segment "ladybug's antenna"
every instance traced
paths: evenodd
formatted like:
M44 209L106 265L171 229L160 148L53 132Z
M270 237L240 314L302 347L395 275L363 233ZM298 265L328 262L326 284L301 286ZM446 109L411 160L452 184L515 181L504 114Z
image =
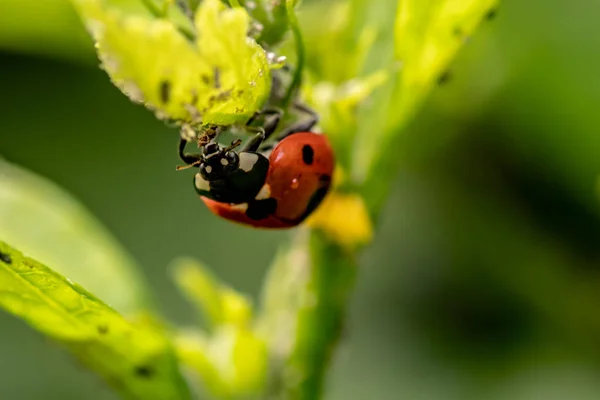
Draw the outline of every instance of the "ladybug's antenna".
M201 164L204 161L202 160L198 160L188 165L182 165L176 166L176 171L180 171L183 170L188 169L197 165Z

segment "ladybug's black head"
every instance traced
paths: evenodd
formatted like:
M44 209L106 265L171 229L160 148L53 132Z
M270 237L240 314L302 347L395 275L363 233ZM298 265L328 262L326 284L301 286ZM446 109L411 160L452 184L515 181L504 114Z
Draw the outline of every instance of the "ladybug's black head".
M232 172L236 170L239 166L239 158L237 153L231 149L231 146L226 148L221 146L217 143L211 142L205 146L202 155L203 161L200 165L199 169L202 177L209 182L227 177Z

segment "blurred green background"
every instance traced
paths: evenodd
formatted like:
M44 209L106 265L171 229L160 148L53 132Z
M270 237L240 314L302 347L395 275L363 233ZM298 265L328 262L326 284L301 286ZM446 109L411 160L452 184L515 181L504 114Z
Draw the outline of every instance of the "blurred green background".
M452 66L449 80L439 87L406 134L397 154L403 164L381 219L374 244L362 255L360 276L343 338L329 379L327 400L377 399L600 399L600 204L598 184L600 169L600 34L600 2L589 0L504 0L494 21L485 23ZM255 295L277 246L284 238L278 234L234 226L209 214L193 192L190 171L175 173L177 132L156 121L151 113L130 103L97 67L92 45L66 0L35 2L0 0L0 156L55 181L82 201L106 225L142 265L163 312L179 325L193 322L192 314L167 276L166 265L178 255L192 255L208 263L219 276L241 290ZM0 399L113 399L117 397L99 380L59 349L17 319L0 312ZM394 2L381 2L380 15L391 14L385 7Z

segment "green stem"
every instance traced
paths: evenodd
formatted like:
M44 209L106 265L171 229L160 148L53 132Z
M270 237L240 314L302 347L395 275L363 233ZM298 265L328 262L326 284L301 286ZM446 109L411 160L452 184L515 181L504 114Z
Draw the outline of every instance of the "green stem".
M240 7L240 4L238 0L229 0L230 6L233 7Z
M323 385L332 355L343 330L347 304L353 289L357 272L355 253L344 250L317 231L300 230L290 247L277 258L269 273L265 288L263 300L262 327L271 346L270 350L273 369L271 391L272 398L298 400L317 400L322 397Z
M297 345L290 360L305 372L298 385L291 390L291 398L305 400L313 400L322 398L324 382L332 356L343 331L347 305L354 286L357 270L356 262L353 255L346 252L338 246L317 232L312 232L309 244L312 268L310 291L315 303L315 307L299 312Z
M287 16L294 38L296 46L297 63L292 82L287 92L283 102L284 107L288 106L302 83L302 77L305 60L305 50L299 23L294 9L295 1L293 0L286 0L286 10Z

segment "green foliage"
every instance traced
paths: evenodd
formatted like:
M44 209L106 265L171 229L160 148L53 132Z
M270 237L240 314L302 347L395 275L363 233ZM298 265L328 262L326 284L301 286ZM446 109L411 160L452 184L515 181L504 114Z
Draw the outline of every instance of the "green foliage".
M466 42L488 13L497 6L498 0L412 0L399 2L394 25L393 47L394 51L393 66L398 69L394 84L389 86L389 92L381 94L379 109L374 115L375 123L363 126L362 134L357 139L353 162L353 175L364 184L364 193L371 210L375 213L380 209L388 191L388 186L395 173L397 162L397 143L401 132L410 122L428 95L442 77L456 53Z
M486 0L476 1L456 1L432 0L427 2L400 1L394 23L395 35L379 46L395 49L395 56L372 72L362 72L366 61L357 58L356 54L369 56L368 46L373 43L374 28L366 26L356 14L343 6L331 26L335 40L344 43L360 43L357 49L341 49L348 52L348 59L325 47L316 46L314 55L309 46L308 71L316 82L307 89L310 101L329 119L327 132L333 140L341 165L351 170L350 182L342 183L340 191L364 193L371 215L377 215L396 169L392 168L399 152L393 145L431 89L458 49L464 42L464 37L455 38L454 27L461 27L461 35L470 34L494 2ZM356 211L329 223L334 214L319 215L313 225L320 229L315 232L301 232L295 242L278 256L265 286L265 299L262 320L276 365L280 365L278 382L283 382L279 391L281 398L312 399L321 397L324 377L333 349L340 337L346 305L356 276L356 249L346 246L351 241L333 233L330 227L335 224L337 231L354 232L354 226L360 222ZM370 96L374 113L361 113L362 105ZM321 9L322 21L310 21L317 26L327 25L330 17ZM327 42L326 38L316 37L314 42ZM392 84L378 91L391 78Z
M243 122L264 106L271 88L271 74L265 50L248 36L252 17L264 27L257 40L271 50L291 27L298 49L292 87L307 77L302 93L323 115L323 124L334 145L344 180L338 179L327 209L344 205L347 215L332 212L315 217L311 230L301 227L291 245L281 250L265 283L261 308L256 318L249 300L212 276L204 267L191 260L181 261L175 269L176 282L208 324L207 329L182 330L174 335L177 361L171 349L171 335L150 322L126 320L101 301L48 268L29 259L7 245L1 245L0 305L65 345L127 396L146 399L186 399L189 395L177 369L182 365L210 396L229 399L269 394L272 398L320 399L325 373L343 327L345 309L356 278L358 249L372 237L370 216L377 216L395 170L396 141L466 38L495 2L491 0L411 0L398 2L396 18L383 23L369 15L370 8L351 2L338 5L332 22L327 3L319 3L312 24L320 28L309 33L306 58L293 9L297 2L245 2L205 0L193 8L193 23L171 1L73 0L96 44L101 61L114 83L130 98L153 109L158 117L196 125L212 124L229 126ZM127 312L139 316L145 294L130 275L132 262L102 232L71 202L36 180L11 178L6 190L0 189L0 201L15 208L15 222L23 213L38 217L51 233L67 227L96 245L82 250L83 256L65 249L65 243L78 243L75 234L54 237L63 244L45 247L12 224L0 234L18 241L45 260L53 260L70 278L75 276L74 262L96 251L114 257L110 262L123 286L112 291L119 294L131 292L132 299L113 298L103 279L85 286ZM367 61L374 53L373 46L388 52L377 66ZM42 197L51 205L49 209L29 200ZM61 222L52 221L50 210L67 218ZM371 2L373 9L392 2ZM6 167L8 177L20 174ZM337 49L337 42L354 44ZM95 274L102 268L89 267ZM31 228L36 222L20 225ZM395 35L379 35L387 30Z
M226 285L216 280L205 266L192 259L182 259L175 262L174 271L174 279L189 301L200 311L209 327L215 327L219 325L230 324L237 326L248 326L252 317L252 306L249 299L238 293Z
M400 63L400 73L393 95L392 100L397 112L389 112L388 120L393 130L404 125L444 73L455 54L466 42L488 13L497 7L498 0L464 0L460 1L446 0L414 0L399 2L394 30L394 40L395 60Z
M269 346L273 364L276 368L274 381L279 383L277 388L278 398L289 399L321 399L325 375L334 350L343 328L346 303L353 287L357 271L354 257L318 232L301 231L291 244L282 250L275 259L265 284L262 296L263 307L259 323L259 331L264 335Z
M93 295L42 264L21 254L5 243L0 242L0 304L3 308L26 321L36 329L52 337L65 345L86 364L103 376L125 395L132 398L157 399L188 399L187 390L180 375L168 340L161 330L149 323L131 323Z
M53 266L57 272L84 286L120 312L130 316L142 315L149 307L150 296L139 273L140 268L126 251L86 209L68 194L49 181L0 159L0 238L7 239L22 251Z
M444 0L434 0L420 1L399 1L394 31L394 40L395 60L399 63L400 73L390 101L394 106L394 112L388 111L387 126L381 138L384 144L387 143L386 136L391 136L400 128L406 125L432 89L445 72L456 52L463 46L486 15L497 6L498 0L464 0L460 1Z
M240 8L228 9L219 0L206 0L198 9L194 18L194 25L197 31L193 41L183 35L175 23L166 18L160 19L140 13L126 12L101 0L74 0L90 32L95 39L103 67L117 86L134 101L144 104L155 111L158 117L196 124L228 125L244 122L262 107L268 95L270 86L270 69L264 50L247 36L250 20L245 10Z
M267 372L267 363L268 357L267 348L264 342L249 330L237 329L232 326L222 326L209 336L196 332L184 332L177 338L177 350L181 363L193 372L191 379L196 378L206 393L206 397L223 399L248 398L259 396L264 392Z
M239 3L247 8L252 17L260 26L260 33L257 39L260 44L266 47L272 47L278 45L284 38L284 36L288 30L288 25L286 5L287 1L252 0L252 7L249 7L250 0L240 0ZM298 2L293 1L294 5Z
M264 389L267 375L267 346L262 336L255 331L251 304L247 298L214 278L206 268L196 261L189 259L181 259L174 264L174 276L177 283L187 297L199 312L203 314L210 332L195 330L182 332L177 338L177 349L181 362L195 372L198 378L213 396L220 398L244 398L248 396L260 394Z

